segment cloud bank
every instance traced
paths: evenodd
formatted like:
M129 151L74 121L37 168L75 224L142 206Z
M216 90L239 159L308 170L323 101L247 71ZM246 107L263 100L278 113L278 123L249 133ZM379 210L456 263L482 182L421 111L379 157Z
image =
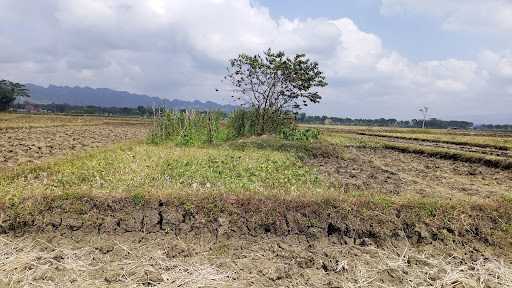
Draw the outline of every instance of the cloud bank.
M227 103L229 97L215 92L225 72L226 61L241 52L258 53L270 47L292 53L305 53L318 62L327 75L331 86L322 91L324 96L322 103L311 109L310 113L358 117L418 117L417 107L429 104L437 117L452 118L470 115L512 114L512 52L484 50L473 59L440 59L417 62L409 60L398 52L387 49L378 35L362 30L350 18L330 19L303 19L273 18L267 8L248 0L40 0L23 1L3 0L0 4L0 78L43 84L83 85L113 88L168 98L214 100ZM405 13L411 9L425 9L440 17L446 17L445 26L451 29L474 29L465 22L467 15L454 13L456 6L439 1L382 0L382 13ZM496 20L486 22L486 26L508 31L508 18L500 15L509 10L506 2L496 0L491 8L496 12ZM476 25L485 19L472 18ZM469 15L477 13L467 6ZM469 1L451 1L464 5ZM446 8L438 10L434 2Z

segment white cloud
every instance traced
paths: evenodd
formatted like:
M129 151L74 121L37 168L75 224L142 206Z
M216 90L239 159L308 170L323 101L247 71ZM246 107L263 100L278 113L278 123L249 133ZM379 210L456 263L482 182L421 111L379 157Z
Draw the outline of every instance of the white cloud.
M510 54L486 51L475 60L446 59L414 62L394 51L387 50L377 35L363 31L350 19L304 19L272 18L268 9L248 0L60 0L28 1L4 0L0 3L0 77L27 82L107 87L151 94L157 96L177 98L223 100L213 93L222 78L227 59L241 52L258 53L270 47L292 53L306 53L320 63L322 69L326 71L331 86L323 91L326 99L314 111L318 113L343 114L372 117L386 116L413 117L418 105L428 104L439 108L440 113L453 111L457 101L465 101L468 110L505 110L502 105L487 103L483 105L474 99L487 95L510 102L507 87L512 87L512 58ZM457 17L454 3L449 10L438 9L429 1L383 0L383 12L395 13L409 9L431 9L432 13Z
M393 15L406 13L411 11L419 14L428 14L442 19L444 28L448 30L459 30L472 32L476 31L495 32L508 32L512 31L512 1L508 0L412 0L382 0L381 13L388 15Z
M497 77L504 79L508 79L512 80L512 51L505 51L501 53L494 52L489 50L486 50L481 53L480 57L480 61L484 69L488 72Z

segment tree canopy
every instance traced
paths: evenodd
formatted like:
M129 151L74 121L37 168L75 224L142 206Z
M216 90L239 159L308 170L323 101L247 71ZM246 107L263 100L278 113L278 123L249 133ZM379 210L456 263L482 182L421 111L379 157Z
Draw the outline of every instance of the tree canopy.
M24 85L19 83L12 82L7 80L0 80L0 111L4 111L8 109L12 103L16 100L17 97L30 97L28 89L26 89Z
M266 122L289 112L295 112L312 103L318 103L321 99L319 88L327 86L326 77L319 67L318 63L307 58L305 54L298 54L291 58L286 56L284 52L274 52L270 48L262 55L255 55L241 54L229 62L228 73L225 78L234 86L232 97L243 106L255 109L261 133L265 133Z

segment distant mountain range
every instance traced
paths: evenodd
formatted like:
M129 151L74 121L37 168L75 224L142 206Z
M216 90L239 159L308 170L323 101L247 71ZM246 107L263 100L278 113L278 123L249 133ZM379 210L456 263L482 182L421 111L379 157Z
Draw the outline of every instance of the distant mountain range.
M171 100L139 94L135 94L123 91L118 91L105 88L76 87L58 86L51 85L46 87L31 84L25 84L30 91L31 98L30 101L41 104L64 104L84 106L90 105L104 107L128 107L133 108L139 106L151 107L156 106L165 107L173 109L188 109L203 110L232 111L237 107L232 105L224 105L209 101L204 102L198 101Z

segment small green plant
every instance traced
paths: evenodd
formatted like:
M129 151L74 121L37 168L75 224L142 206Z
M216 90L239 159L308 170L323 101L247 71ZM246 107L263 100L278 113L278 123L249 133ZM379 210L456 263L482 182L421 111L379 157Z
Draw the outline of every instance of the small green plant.
M143 193L139 192L134 192L136 193L132 194L132 199L133 203L137 206L141 206L143 205L145 201L145 197Z
M385 196L378 196L373 199L373 201L376 203L380 205L386 209L393 207L394 203L393 199L390 198Z
M504 200L509 203L512 204L512 193L508 193L504 195Z
M437 215L438 211L440 208L440 203L436 200L424 200L426 201L418 202L417 205L423 212L426 216L430 217L434 217Z

